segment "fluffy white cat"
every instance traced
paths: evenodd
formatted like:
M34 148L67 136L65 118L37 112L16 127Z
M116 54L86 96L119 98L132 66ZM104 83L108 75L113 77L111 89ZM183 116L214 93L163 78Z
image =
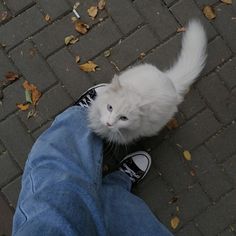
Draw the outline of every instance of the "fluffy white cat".
M145 136L152 136L158 133L174 115L177 111L177 106L182 102L183 97L204 67L206 59L206 52L207 40L205 32L201 24L194 20L189 23L186 31L184 34L182 42L182 49L177 61L171 68L163 72L154 66L149 64L142 64L126 70L119 75L115 75L111 83L104 87L103 92L99 93L89 108L89 124L93 131L109 141L121 144L126 144Z

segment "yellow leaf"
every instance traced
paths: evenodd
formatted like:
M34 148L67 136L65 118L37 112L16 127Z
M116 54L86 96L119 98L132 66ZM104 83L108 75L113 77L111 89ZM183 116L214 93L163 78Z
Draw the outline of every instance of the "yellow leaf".
M79 40L78 38L73 35L71 35L66 37L65 36L64 43L65 41L65 45L74 44Z
M191 161L191 153L187 150L186 149L183 153L183 155L185 159L185 160L190 161Z
M91 61L86 62L88 63L82 64L79 66L82 71L89 72L95 72L97 67L99 66L97 65Z
M232 4L232 0L222 0L220 1L226 4Z
M106 1L104 0L99 0L98 4L98 8L99 10L103 10L105 7Z
M29 109L29 104L17 104L17 106L21 111L25 111Z
M80 33L82 34L86 34L89 28L89 25L86 24L80 21L76 21L75 24L75 30Z
M216 15L214 10L212 6L208 5L207 5L203 8L203 12L204 14L207 18L207 19L211 20L217 17L216 16Z
M97 16L98 10L97 6L91 6L87 11L89 16L93 18L93 19Z
M178 226L180 222L180 219L176 216L175 216L171 219L170 224L173 229L176 229Z

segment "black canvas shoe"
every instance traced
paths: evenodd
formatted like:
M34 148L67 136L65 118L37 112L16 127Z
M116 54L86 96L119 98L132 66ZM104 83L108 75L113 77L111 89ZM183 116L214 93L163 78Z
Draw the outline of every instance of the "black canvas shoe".
M151 165L151 158L149 154L143 151L138 151L127 156L121 161L119 170L123 172L129 176L130 180L134 183L136 183L143 179L149 170Z
M80 106L83 107L90 107L88 106L92 103L90 102L95 99L98 93L102 91L107 84L103 83L104 84L99 84L90 88L84 93L81 96L78 100L74 105Z

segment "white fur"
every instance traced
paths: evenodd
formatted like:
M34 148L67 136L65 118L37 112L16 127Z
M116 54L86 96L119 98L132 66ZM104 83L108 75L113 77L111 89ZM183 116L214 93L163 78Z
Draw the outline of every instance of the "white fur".
M187 27L187 31L184 35L182 42L182 49L179 57L174 66L165 72L161 71L154 66L149 64L143 64L124 71L119 76L115 76L112 81L104 90L92 103L89 109L89 123L94 132L110 141L122 144L127 144L141 137L155 135L173 116L177 111L177 107L182 100L185 93L197 77L205 65L207 40L202 25L197 21L191 21ZM129 120L120 120L120 116L126 116ZM113 108L112 112L107 109L108 103Z

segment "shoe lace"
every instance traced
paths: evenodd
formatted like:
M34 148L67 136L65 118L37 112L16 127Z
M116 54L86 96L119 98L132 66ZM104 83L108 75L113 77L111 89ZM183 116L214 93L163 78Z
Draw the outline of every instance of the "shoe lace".
M135 182L135 181L141 177L142 176L136 173L125 163L124 163L122 167L119 169L122 171L127 174L128 174L129 178L130 176L131 181Z
M80 106L83 107L89 107L90 103L93 101L96 96L96 94L95 90L92 90L83 98L82 99L79 103Z

